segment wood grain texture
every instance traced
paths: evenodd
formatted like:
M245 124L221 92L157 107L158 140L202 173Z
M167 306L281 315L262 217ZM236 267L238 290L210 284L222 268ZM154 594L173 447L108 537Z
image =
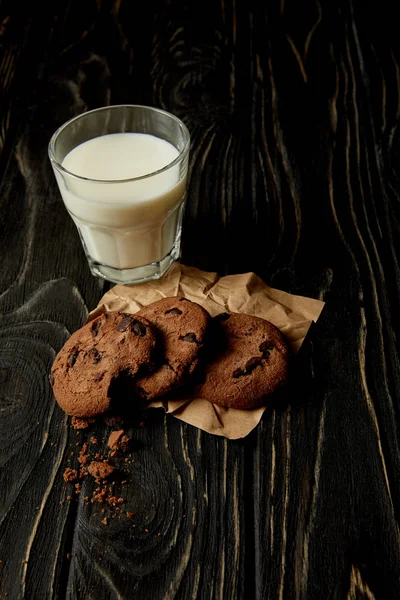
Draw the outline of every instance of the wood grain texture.
M400 54L395 15L389 9L372 3L278 0L261 5L233 0L211 2L99 0L82 3L61 1L49 7L0 2L0 234L2 257L0 280L0 598L265 599L387 599L400 597L400 474L398 333L400 324L399 228L400 216ZM111 103L153 104L177 114L188 125L192 138L189 188L183 240L183 263L222 273L254 271L274 287L326 300L326 309L298 359L285 405L267 411L258 428L244 440L229 443L154 411L143 424L131 423L135 461L126 471L127 487L119 489L135 519L114 518L104 527L99 505L83 502L95 486L87 479L77 500L67 501L71 488L61 478L66 466L76 466L76 440L89 441L94 434L104 446L110 429L99 425L77 434L52 399L47 374L53 358L70 333L81 325L104 291L104 284L90 276L75 228L63 207L47 158L47 140L61 123L82 111Z

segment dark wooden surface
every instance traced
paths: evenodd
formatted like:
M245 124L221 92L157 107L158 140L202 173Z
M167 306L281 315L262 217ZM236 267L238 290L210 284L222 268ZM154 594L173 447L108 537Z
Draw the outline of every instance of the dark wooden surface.
M0 597L37 599L62 598L209 599L388 599L400 597L400 533L399 364L397 351L400 297L398 253L400 218L400 52L397 20L386 4L321 0L254 2L237 0L165 1L60 0L49 4L0 1L0 554ZM183 239L183 263L222 273L254 271L273 287L326 300L326 307L305 351L285 407L267 411L258 428L244 441L233 442L211 436L158 412L132 431L137 450L129 478L128 504L134 509L136 529L118 519L102 527L98 505L84 504L82 496L94 488L88 479L77 502L65 500L70 492L62 477L77 439L86 440L93 432L76 433L55 403L46 377L52 360L71 332L81 325L104 291L104 284L90 276L76 231L62 204L47 157L47 142L57 126L85 109L124 102L155 105L175 113L186 122L192 134L191 175ZM95 427L94 432L103 440L107 428Z

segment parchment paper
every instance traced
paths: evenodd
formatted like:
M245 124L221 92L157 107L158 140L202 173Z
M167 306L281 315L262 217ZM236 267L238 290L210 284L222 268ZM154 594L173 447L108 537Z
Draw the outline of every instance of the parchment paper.
M249 273L219 277L216 273L206 272L176 263L162 279L131 286L115 286L104 295L96 309L89 314L89 321L106 311L137 312L141 307L165 297L174 296L183 296L200 304L213 316L226 311L244 313L267 319L277 326L286 337L293 353L297 352L301 346L312 322L317 322L324 305L322 301L294 295L268 287L255 273ZM200 397L189 397L150 402L149 407L162 408L173 416L210 433L232 439L244 438L258 424L266 407L248 410L228 409L212 404Z

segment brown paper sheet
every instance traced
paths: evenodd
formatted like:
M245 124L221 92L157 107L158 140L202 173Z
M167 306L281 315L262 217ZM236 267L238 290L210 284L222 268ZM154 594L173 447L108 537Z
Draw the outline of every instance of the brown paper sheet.
M226 311L250 314L269 320L285 334L293 353L297 352L301 346L312 322L316 322L320 315L324 305L322 301L289 294L269 287L254 273L250 273L220 277L216 273L206 272L176 263L162 279L130 286L115 286L104 295L96 309L90 313L89 320L106 311L119 311L134 313L144 306L165 297L174 296L183 296L200 304L213 316ZM210 433L232 439L244 438L258 424L267 406L250 410L225 409L198 397L188 397L174 400L150 402L149 407L162 408L173 416Z

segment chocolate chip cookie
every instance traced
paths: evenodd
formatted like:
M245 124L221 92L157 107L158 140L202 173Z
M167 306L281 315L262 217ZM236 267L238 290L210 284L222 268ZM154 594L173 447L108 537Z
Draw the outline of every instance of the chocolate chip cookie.
M57 402L66 413L75 417L88 418L106 412L110 407L112 385L121 374L135 377L154 368L154 353L156 345L156 334L153 327L145 318L117 312L111 312L102 315L84 326L73 334L56 357L50 375L50 379Z
M258 407L265 403L265 397L276 391L287 381L289 352L285 338L273 324L266 320L249 315L233 313L224 313L214 318L215 332L216 337L212 347L218 349L205 367L204 382L196 391L198 396L218 405L229 408L246 409Z
M142 308L136 315L146 318L160 331L163 348L163 356L160 367L153 373L138 380L136 389L138 394L144 399L149 400L165 395L186 381L196 368L204 342L208 323L210 318L206 310L196 303L181 297L168 297Z

